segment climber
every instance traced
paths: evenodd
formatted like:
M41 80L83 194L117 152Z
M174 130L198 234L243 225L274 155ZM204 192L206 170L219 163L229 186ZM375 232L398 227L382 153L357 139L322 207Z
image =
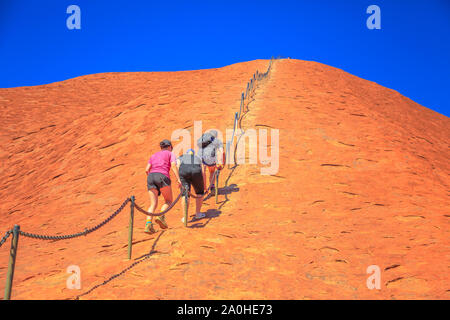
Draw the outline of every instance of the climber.
M198 197L196 199L196 211L195 219L200 219L205 217L205 213L201 213L201 208L203 201L203 196L205 192L206 184L206 176L205 171L203 167L201 159L195 155L195 151L193 149L189 149L186 153L177 159L177 163L179 174L183 189L183 195L182 208L184 213L187 202L185 202L189 197L189 193L192 185L195 191L195 193ZM185 222L183 216L182 220L183 224Z
M214 182L213 180L216 169L222 170L225 162L225 153L223 147L223 143L217 137L218 132L215 130L211 130L208 132L204 133L197 143L199 148L199 155L205 167L207 167L210 174L210 179L211 193L213 193L215 189ZM222 157L219 155L222 154ZM206 177L206 171L205 174Z
M164 198L165 202L162 206L160 212L162 212L168 208L173 201L170 174L169 174L171 167L177 180L178 186L181 187L181 183L177 166L176 165L176 158L172 151L173 149L171 142L166 139L160 142L161 151L157 152L151 156L146 167L147 181L147 187L150 198L150 206L147 212L154 213L158 203L158 196L162 194ZM144 231L151 234L155 232L152 221L154 217L147 217L147 219ZM164 215L156 217L155 222L163 229L169 228L168 227Z

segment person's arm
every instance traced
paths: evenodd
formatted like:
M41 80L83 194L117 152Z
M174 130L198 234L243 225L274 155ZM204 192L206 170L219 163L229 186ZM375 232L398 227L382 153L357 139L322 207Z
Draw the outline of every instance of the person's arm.
M219 147L217 154L218 154L217 158L217 163L216 167L220 170L223 168L226 160L226 155L224 150L223 147ZM219 154L222 154L222 159L220 158Z
M151 164L149 163L148 162L146 169L146 174L148 175L151 168Z
M179 175L179 173L177 165L177 159L174 153L171 150L170 156L170 160L169 160L171 165L171 169L172 169L176 177L177 181L179 187L181 187L181 181Z
M179 188L181 185L181 181L179 175L179 173L176 161L171 163L171 167L176 177Z

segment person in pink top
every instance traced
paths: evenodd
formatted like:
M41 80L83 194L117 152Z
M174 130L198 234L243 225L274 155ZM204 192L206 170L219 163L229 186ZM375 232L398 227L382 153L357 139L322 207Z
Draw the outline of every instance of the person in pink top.
M160 142L161 151L157 152L151 156L146 167L147 179L147 186L150 198L150 206L148 210L150 213L154 213L158 203L158 196L162 194L164 198L165 202L162 206L160 212L164 211L169 207L173 200L170 176L170 169L172 168L176 177L179 187L181 186L181 182L176 164L176 158L172 151L173 149L171 142L166 139ZM144 231L149 234L156 232L153 226L153 218L148 216L147 219ZM164 229L168 228L164 214L155 219L159 226Z

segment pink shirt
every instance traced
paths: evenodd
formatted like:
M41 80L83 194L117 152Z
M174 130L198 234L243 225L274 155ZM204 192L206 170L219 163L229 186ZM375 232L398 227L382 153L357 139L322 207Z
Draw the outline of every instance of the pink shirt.
M150 173L161 173L170 178L170 176L169 172L171 167L171 163L176 162L176 158L172 151L166 150L162 150L158 152L157 152L151 156L148 162L151 166L150 171Z

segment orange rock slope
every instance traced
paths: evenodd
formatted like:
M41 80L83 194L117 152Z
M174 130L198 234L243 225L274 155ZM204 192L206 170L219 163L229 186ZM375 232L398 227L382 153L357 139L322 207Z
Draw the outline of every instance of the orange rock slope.
M276 61L268 78L259 82L241 122L243 129L279 129L279 172L270 176L260 174L261 164L244 164L221 172L219 204L210 197L203 206L208 218L192 222L186 229L180 220L182 213L179 203L166 217L170 228L150 236L142 232L145 216L136 211L132 261L127 259L128 207L109 223L85 237L59 241L45 241L20 237L12 299L396 299L449 299L449 153L450 123L449 118L423 107L394 91L320 63L286 59ZM210 70L157 73L114 73L96 74L42 86L0 89L0 159L2 164L0 172L0 237L16 223L23 231L41 234L71 234L95 225L113 213L128 196L135 195L139 205L148 207L145 166L150 154L158 150L158 142L180 127L193 131L194 120L203 120L203 128L232 129L234 112L239 109L241 93L255 70L266 71L268 60L258 60ZM0 290L5 287L10 241L0 247ZM69 265L80 266L82 289L76 290L66 288ZM367 268L372 265L380 266L381 289L368 290Z

